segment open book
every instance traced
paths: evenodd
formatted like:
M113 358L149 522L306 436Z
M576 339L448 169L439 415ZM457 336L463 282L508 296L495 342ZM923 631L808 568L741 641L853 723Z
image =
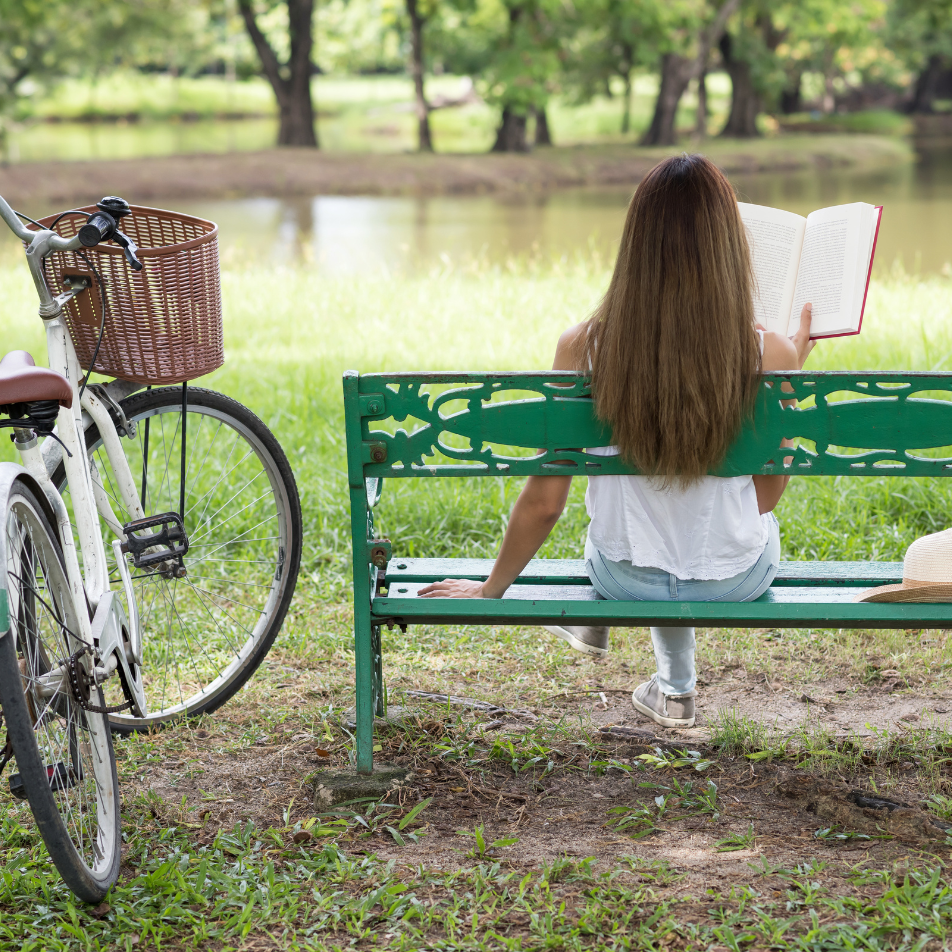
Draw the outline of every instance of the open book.
M784 210L739 202L741 216L747 229L756 284L754 306L757 322L769 329L789 337L797 331L803 304L813 303L811 338L843 336L860 332L882 208L864 203L854 203L830 207L813 212L806 218Z

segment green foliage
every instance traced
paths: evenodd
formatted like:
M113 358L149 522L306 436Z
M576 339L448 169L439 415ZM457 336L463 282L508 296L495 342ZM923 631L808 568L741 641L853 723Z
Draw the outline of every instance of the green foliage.
M612 94L612 79L619 78L624 85L625 104L621 132L629 132L632 71L639 67L652 69L656 66L659 52L665 44L669 32L668 15L669 5L657 0L589 0L574 7L570 36L564 44L564 85L577 102L586 102L601 93Z
M392 72L402 71L406 63L405 28L403 21L403 4L392 0L330 0L321 5L314 22L315 42L314 58L324 71L333 73Z
M925 806L941 819L947 821L952 821L952 797L937 793L931 796L925 803Z
M787 741L777 735L761 722L738 713L736 708L718 710L713 720L709 741L712 746L727 754L742 755L754 761L769 760L783 757L786 751Z
M657 70L663 55L696 56L699 32L720 5L714 0L440 0L418 0L424 23L424 68L431 74L455 73L473 78L486 104L524 116L559 95L572 104L622 95L629 104L634 80ZM228 0L0 0L0 116L23 115L37 111L23 105L63 76L102 77L119 68L184 75L210 71L245 78L258 74L261 68L234 4ZM777 111L780 92L805 83L830 106L833 93L873 82L901 89L932 61L948 64L952 55L952 0L745 0L728 24L731 58L745 67L752 88L768 111ZM323 73L399 72L406 69L409 55L408 21L404 0L328 0L315 6L313 60ZM288 54L287 18L281 0L261 0L256 5L259 25L280 60ZM631 130L630 106L623 104L620 114L623 135ZM725 64L715 48L708 67L721 71Z
M817 830L814 835L817 840L830 844L834 844L840 842L848 842L857 840L886 839L890 837L882 836L873 837L853 831L842 830L838 827L834 826Z
M888 7L887 34L890 47L901 56L904 63L909 67L916 70L922 69L931 57L937 55L947 60L952 56L952 2L948 0L892 0Z
M752 824L750 824L747 830L743 833L731 833L726 837L715 842L715 847L716 852L731 852L749 849L754 845L756 837Z
M134 4L118 0L0 0L0 115L11 115L20 97L33 95L51 80L68 75L95 75L124 64L148 65L159 61L166 67L185 69L196 60L206 61L210 36L204 8L183 0L142 0Z
M845 4L832 0L805 0L782 5L774 21L783 34L777 52L788 74L799 75L808 70L817 71L830 84L834 78L848 76L854 84L867 80L893 80L895 71L895 58L885 46L885 16L887 5L885 0L858 0L854 3Z
M473 837L475 846L466 854L468 858L481 859L491 855L495 851L515 844L519 841L517 837L502 837L489 842L486 838L484 825L478 825L472 833L465 831L460 831L460 835Z
M663 750L656 746L653 753L639 754L637 759L656 769L678 769L684 767L692 767L697 771L703 771L714 763L709 760L703 759L699 751L675 750Z
M556 0L502 0L506 25L494 49L493 55L482 71L484 95L489 103L512 108L517 114L526 114L530 109L544 107L546 101L555 90L560 71L559 48L565 21L562 17L562 5Z

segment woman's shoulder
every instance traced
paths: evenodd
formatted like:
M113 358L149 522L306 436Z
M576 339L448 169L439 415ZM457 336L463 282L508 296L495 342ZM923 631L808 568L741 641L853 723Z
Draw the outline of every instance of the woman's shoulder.
M588 325L588 321L583 321L565 330L561 335L558 342L553 366L553 370L577 370L577 360L578 348L581 343Z
M776 332L765 331L762 336L764 341L762 367L763 371L773 371L794 370L798 369L798 357L795 345L790 339Z

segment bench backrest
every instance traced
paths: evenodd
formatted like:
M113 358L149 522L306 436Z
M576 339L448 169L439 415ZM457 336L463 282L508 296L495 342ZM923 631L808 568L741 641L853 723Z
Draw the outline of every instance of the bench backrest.
M345 420L350 487L363 488L365 479L443 476L635 474L639 471L616 456L596 456L581 448L611 445L611 433L595 416L587 377L565 372L517 373L378 373L361 375L349 370L344 376ZM758 474L952 476L952 373L854 372L764 374L752 415L714 475L727 476ZM795 449L780 449L784 438L799 440ZM791 399L799 400L799 406L782 406Z

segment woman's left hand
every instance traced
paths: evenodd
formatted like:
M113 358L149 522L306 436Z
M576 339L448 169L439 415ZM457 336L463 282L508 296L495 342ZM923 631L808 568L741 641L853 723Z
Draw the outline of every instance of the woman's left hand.
M463 579L446 579L439 582L432 583L420 589L418 593L418 597L482 598L489 597L484 594L483 588L485 583L481 582Z

